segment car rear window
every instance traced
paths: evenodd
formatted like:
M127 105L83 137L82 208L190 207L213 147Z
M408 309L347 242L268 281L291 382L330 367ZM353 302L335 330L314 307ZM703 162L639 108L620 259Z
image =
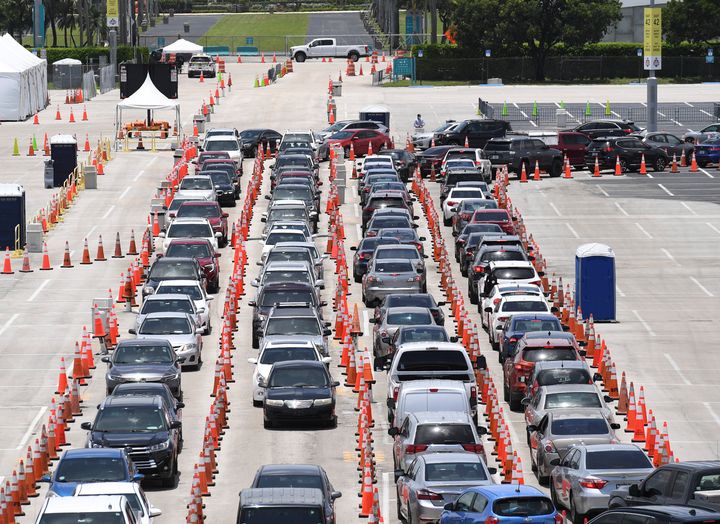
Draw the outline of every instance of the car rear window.
M503 221L509 221L509 217L507 211L487 211L489 212L476 213L473 218L474 221L479 222L486 222L490 221L494 222Z
M313 488L323 490L325 489L320 475L315 475L295 474L290 473L286 474L272 474L260 475L259 479L255 487L260 488Z
M416 428L415 444L452 444L475 443L475 438L471 426L467 424L421 424Z
M205 149L208 151L223 151L238 150L238 145L235 140L210 140L205 145Z
M599 451L587 452L586 457L586 469L600 469L604 470L617 469L632 469L651 468L652 466L645 453L639 450L609 450L607 451Z
M452 199L461 198L477 198L482 195L482 189L454 189L448 198L454 198Z
M444 329L436 329L430 328L424 329L421 327L414 327L403 332L400 338L402 343L417 342L427 342L431 341L438 342L449 342L449 337Z
M189 257L194 258L210 258L210 252L208 244L187 244L171 243L166 251L165 256L183 258Z
M432 316L429 312L399 312L397 313L389 313L387 317L387 324L392 325L425 325L433 323Z
M475 160L475 151L461 151L455 150L457 151L449 150L446 156L446 160L465 159Z
M426 307L430 308L433 307L432 298L430 295L395 295L397 296L392 296L386 300L385 307Z
M263 292L260 304L263 307L270 307L277 303L290 303L294 302L301 303L307 303L314 304L313 292L308 290L267 290Z
M499 141L491 140L486 143L484 150L487 151L509 151L511 142L509 141Z
M496 201L492 199L488 198L488 199L468 201L469 200L464 200L461 205L461 211L466 212L473 212L479 209L497 209L498 206ZM503 231L500 227L497 231ZM495 229L490 231L496 231Z
M468 401L465 395L457 392L438 392L434 393L428 391L424 392L411 393L406 396L404 408L405 413L423 412L427 411L431 412L442 411L455 411L462 412L467 410L468 405Z
M557 369L553 369L543 370L538 373L536 379L538 385L543 386L574 384L586 384L591 382L591 376L587 370L574 368L570 369L566 368L559 368Z
M379 261L375 264L374 271L380 273L393 273L410 272L414 271L412 264L409 260L405 260L401 261Z
M527 517L539 515L546 515L554 513L554 507L550 499L543 497L515 497L511 498L505 498L496 500L493 504L493 512L499 516L506 517Z
M524 350L523 359L527 362L551 361L568 360L576 360L576 351L572 348L528 348Z
M425 469L425 480L433 482L455 482L478 481L483 481L488 480L483 466L478 462L461 462L459 463L444 463L426 464Z
M601 401L597 393L589 392L564 392L560 393L554 393L546 395L544 409L569 408L591 408L602 407Z
M523 261L527 260L527 259L524 253L520 251L496 250L498 251L487 251L482 255L481 260L484 261Z
M453 185L460 181L483 181L483 174L480 172L472 172L464 171L460 173L451 171L449 171L446 176L446 185Z
M409 221L406 217L398 216L383 216L374 218L371 225L369 225L369 229L398 228L408 228L412 226Z
M414 260L420 258L418 251L411 246L410 248L401 248L383 249L377 250L376 255L376 259L399 258L405 258Z
M192 302L187 299L158 299L156 300L145 300L142 307L140 314L146 314L158 312L182 312L191 314L193 313Z
M468 371L468 365L466 357L464 353L460 351L448 351L420 350L418 351L406 351L401 356L397 367L398 371Z
M43 515L38 524L74 524L78 523L93 524L124 524L126 521L122 513L118 511L113 511L93 512L80 511L71 513L52 513Z
M403 198L399 197L395 198L389 197L385 197L381 198L372 198L367 206L375 208L396 207L405 207L405 202Z
M511 302L506 302L503 304L502 311L505 312L542 312L548 310L547 306L544 302L538 301L515 301Z
M494 270L493 274L496 279L501 280L518 280L534 278L535 274L532 268L500 268Z
M555 420L552 422L551 433L556 436L561 436L570 435L574 436L579 435L600 435L609 433L608 426L604 419L594 418L589 419L565 419Z

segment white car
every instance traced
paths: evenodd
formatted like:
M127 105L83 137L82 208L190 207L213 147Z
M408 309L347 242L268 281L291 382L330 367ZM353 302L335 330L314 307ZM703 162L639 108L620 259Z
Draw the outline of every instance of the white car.
M185 239L189 238L198 239L207 239L213 247L216 252L219 248L219 240L222 236L222 232L214 232L208 220L204 218L178 217L172 221L165 232L161 232L159 236L162 240L162 253L166 252L168 248L174 239Z
M75 523L88 522L87 517L92 515L92 522L108 522L120 524L137 524L138 521L133 510L125 496L121 495L96 495L81 497L50 497L46 498L34 524L49 524L59 522L71 522Z
M456 187L451 189L446 198L442 204L443 222L446 227L451 225L452 218L456 213L453 209L457 209L464 199L485 199L485 195L481 188L464 187L458 188Z
M441 164L440 172L440 176L444 177L449 169L458 170L458 169L469 170L478 170L477 166L473 160L465 158L459 158L455 159L451 159Z
M202 315L198 312L194 302L190 296L183 294L162 294L154 293L144 297L142 305L136 317L136 330L139 330L146 316L151 313L158 312L172 312L179 311L187 313L193 317L197 325L203 325Z
M241 139L230 135L223 134L207 137L203 145L203 151L213 152L222 151L227 152L230 158L240 164L243 160Z
M378 168L386 168L395 170L394 162L391 156L384 155L370 155L363 158L356 159L355 164L356 171L359 177L365 174L367 170L373 167Z
M491 291L490 282L488 282L488 289L483 294L489 274L493 278L492 285L513 283L511 284L525 284L540 285L541 281L540 277L530 261L492 261L477 283L478 297L483 297Z
M211 332L210 307L210 302L215 298L208 295L198 281L194 280L166 280L160 282L154 294L180 294L189 295L193 301L200 321L199 326L204 330L204 334L208 334Z
M298 360L321 361L328 365L331 361L331 357L323 357L316 346L310 341L285 342L272 340L262 345L257 358L248 358L248 362L255 365L252 381L253 389L253 406L260 407L263 401L265 389L258 386L260 382L266 380L274 363L290 360Z
M176 195L182 198L189 198L195 200L215 201L217 198L216 190L211 178L206 175L193 175L184 177L178 188Z
M203 151L205 148L205 142L212 137L218 136L229 137L240 140L240 135L238 130L234 128L213 128L206 131L204 136Z
M318 145L319 145L315 135L311 130L303 131L292 131L286 130L280 143L281 147L284 142L305 142L310 144L313 150L313 151L317 151Z
M490 315L485 310L486 307L494 308L501 300L504 296L544 296L542 289L538 285L532 284L527 284L508 283L495 285L486 297L482 297L478 305L479 310L481 314L481 323L483 328L487 327Z
M494 307L487 306L492 311L486 311L489 313L488 332L490 341L494 349L498 349L499 339L499 332L507 320L516 314L537 313L551 313L551 307L544 296L538 296L527 295L523 296L508 296L501 298L500 302Z
M138 518L138 524L153 524L154 518L162 514L161 510L150 504L139 482L98 482L96 483L86 483L78 485L73 496L80 497L94 496L101 495L121 495L125 497Z
M294 229L276 229L271 231L263 241L263 247L261 256L263 260L267 254L272 248L274 245L280 242L305 242L312 241L311 237L308 237L303 231Z
M413 145L416 149L423 150L430 148L434 134L447 131L459 124L451 119L430 132L416 132L411 137Z

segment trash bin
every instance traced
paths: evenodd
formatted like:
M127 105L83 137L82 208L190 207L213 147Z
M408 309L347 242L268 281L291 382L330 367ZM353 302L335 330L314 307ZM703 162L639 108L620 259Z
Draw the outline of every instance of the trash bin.
M44 161L44 188L54 188L54 176L53 159L48 159Z
M567 127L567 118L568 114L565 109L560 108L556 110L556 123L558 129L563 129Z
M342 96L342 82L335 82L335 80L332 84L332 94L334 97L338 97Z
M583 319L587 319L592 314L594 321L616 321L616 297L615 256L612 248L606 245L597 243L590 243L579 246L576 251L575 287L577 303L577 307L581 309Z
M53 182L55 187L60 187L77 167L77 140L71 135L53 135L50 139L51 158L53 162L54 174Z
M29 253L41 253L44 239L44 234L41 223L33 222L27 224L26 231L27 229L26 240L26 247Z
M22 249L26 242L26 194L23 186L15 183L0 184L0 247L3 251L7 248L13 249Z
M84 185L85 189L97 189L97 170L95 166L89 165L84 167L83 173L84 179Z
M184 22L183 27L185 33L189 33L190 31L190 25L189 23L185 23Z
M205 127L206 119L204 115L200 114L196 114L193 118L193 127L197 127L198 133L198 134L202 134L205 133ZM194 129L193 132L194 134Z

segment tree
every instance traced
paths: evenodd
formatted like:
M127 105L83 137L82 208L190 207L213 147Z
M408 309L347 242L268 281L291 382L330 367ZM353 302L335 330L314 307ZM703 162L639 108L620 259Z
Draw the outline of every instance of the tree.
M663 17L662 24L667 40L672 43L679 43L683 41L708 44L720 36L720 3L716 0L670 0L663 10Z
M0 0L0 31L5 31L14 36L21 42L23 33L32 28L32 2L25 0Z

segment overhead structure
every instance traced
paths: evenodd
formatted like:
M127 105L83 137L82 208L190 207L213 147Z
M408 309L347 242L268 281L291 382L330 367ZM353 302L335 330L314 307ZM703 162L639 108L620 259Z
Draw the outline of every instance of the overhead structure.
M0 120L11 121L17 121L26 119L46 107L48 103L47 74L46 60L39 58L19 44L8 33L0 37Z

